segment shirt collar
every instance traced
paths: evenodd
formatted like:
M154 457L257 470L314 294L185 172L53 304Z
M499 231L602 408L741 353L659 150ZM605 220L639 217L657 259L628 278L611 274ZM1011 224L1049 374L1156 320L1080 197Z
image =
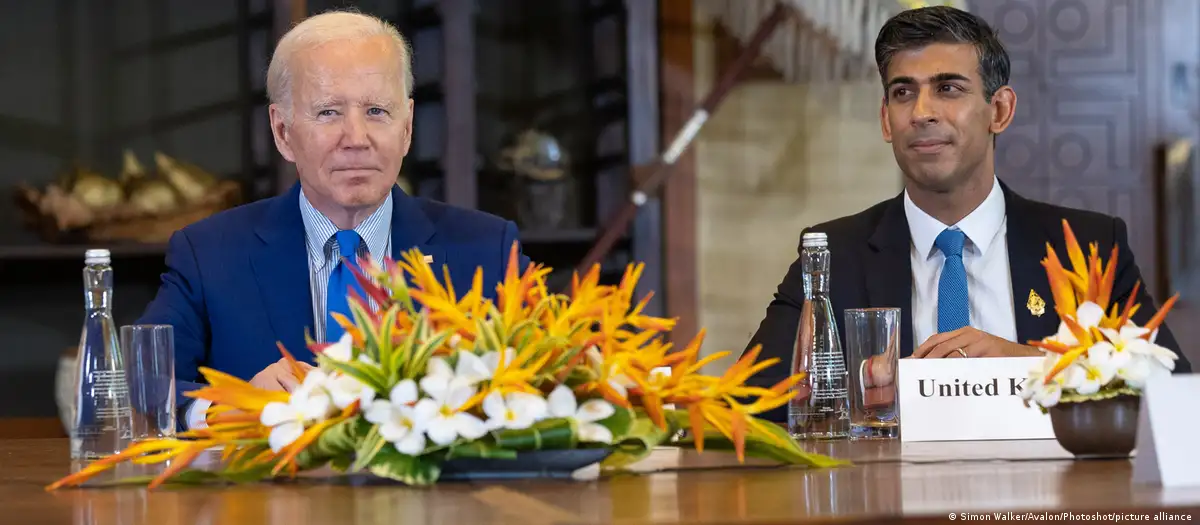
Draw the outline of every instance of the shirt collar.
M1006 215L1006 203L998 180L994 177L992 190L979 206L955 225L945 225L916 206L909 196L908 192L904 191L904 207L913 245L924 259L929 257L935 248L934 243L938 235L947 228L955 228L963 231L970 244L976 248L981 256L985 254L1003 225Z
M331 259L332 252L331 239L340 229L316 209L306 197L302 188L300 192L300 208L306 234L306 242L310 259L320 268ZM384 257L389 255L388 250L392 218L393 199L390 191L384 202L366 219L359 224L354 229L365 242L367 252L376 263L381 264Z

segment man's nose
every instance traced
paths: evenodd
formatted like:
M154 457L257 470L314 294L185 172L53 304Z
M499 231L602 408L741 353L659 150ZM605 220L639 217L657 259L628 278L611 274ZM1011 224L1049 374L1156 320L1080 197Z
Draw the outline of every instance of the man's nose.
M911 116L913 126L925 125L937 122L937 118L935 104L931 96L927 90L921 90L918 94L916 98Z
M350 111L344 121L344 125L343 146L352 148L365 147L369 145L365 117L358 112Z

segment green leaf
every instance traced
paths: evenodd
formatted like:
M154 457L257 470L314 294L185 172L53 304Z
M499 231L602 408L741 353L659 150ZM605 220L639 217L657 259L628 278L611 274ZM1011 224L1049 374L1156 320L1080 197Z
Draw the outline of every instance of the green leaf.
M365 339L365 346L364 351L373 359L379 363L379 356L380 340L379 327L374 322L373 315L367 311L356 301L349 301L349 305L353 318L355 326L359 328L363 334Z
M477 329L476 352L497 351L503 349L500 337L496 331L496 322L492 321L486 321L480 318L475 319Z
M334 471L345 473L349 468L354 458L348 456L339 456L335 457L330 460L330 466Z
M634 422L635 414L633 410L619 406L614 406L615 411L614 414L603 420L596 422L606 428L613 434L613 441L618 443L624 440L631 430Z
M331 457L350 453L354 451L358 442L362 435L367 433L368 429L373 428L371 424L361 417L354 417L337 423L324 430L308 449L314 450L321 455Z
M748 430L745 440L745 452L748 457L756 457L778 461L788 464L824 468L850 465L850 462L806 451L800 443L793 438L779 425L757 418L751 418L759 425L747 425ZM732 441L706 422L704 433L705 439L704 443L705 449L724 450L735 450ZM684 410L667 410L664 415L673 428L689 428L690 424L689 413ZM694 437L666 444L668 445L694 447Z
M437 461L427 456L411 456L400 453L388 444L377 454L369 467L369 471L374 475L395 480L411 485L429 485L435 483L440 474L440 467Z
M364 438L359 442L355 452L355 459L350 468L353 473L361 470L367 466L383 448L388 443L379 433L379 429L378 425L372 425Z
M484 441L475 441L451 446L445 459L472 458L515 459L517 456L517 452L513 450L505 449Z
M1064 403L1095 401L1105 400L1118 397L1122 395L1141 396L1141 391L1128 386L1122 382L1117 385L1107 385L1100 390L1092 394L1083 395L1076 392L1072 389L1063 389L1058 403Z
M392 305L385 313L380 324L379 335L377 342L378 348L378 355L374 357L377 363L384 364L391 363L394 350L391 335L392 329L395 325L399 310L399 305Z
M414 320L413 330L403 336L400 345L396 347L389 361L380 361L390 370L388 385L394 385L402 379L413 378L408 365L411 361L418 338L423 329L425 318L423 313Z
M638 411L624 439L615 442L614 452L601 463L602 469L619 469L644 459L657 446L665 442L674 431L668 424L668 430L661 429L642 412Z
M454 329L447 329L431 337L416 348L414 353L409 362L405 364L407 373L406 377L418 377L423 376L427 368L429 360L431 359L435 351L445 343L452 336Z
M507 429L493 432L496 445L501 448L520 451L527 450L572 449L576 447L578 440L578 434L575 420L568 418L545 419L528 428L519 430Z
M379 366L359 361L338 361L322 356L322 363L331 368L348 376L353 377L382 395L387 395L389 391L386 385L387 381L385 374Z

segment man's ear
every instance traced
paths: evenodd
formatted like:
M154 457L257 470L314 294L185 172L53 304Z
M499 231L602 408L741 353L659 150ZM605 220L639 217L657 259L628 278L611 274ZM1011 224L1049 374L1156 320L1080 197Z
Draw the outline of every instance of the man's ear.
M887 97L885 96L881 98L880 115L880 120L883 138L885 142L890 144L892 141L892 131L890 128L890 124L887 113Z
M1015 92L1010 86L1003 86L996 91L991 100L991 109L992 113L989 125L989 131L994 134L999 134L1005 130L1011 123L1014 119L1017 100Z
M295 162L294 153L290 143L290 134L288 124L288 120L279 105L274 103L269 106L269 117L273 136L277 149L284 158L290 162Z

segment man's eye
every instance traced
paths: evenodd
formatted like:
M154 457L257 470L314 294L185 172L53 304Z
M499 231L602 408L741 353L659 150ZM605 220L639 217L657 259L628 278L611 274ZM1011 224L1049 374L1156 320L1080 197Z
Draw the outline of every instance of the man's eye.
M333 116L336 115L336 111L331 109L327 109L325 110L321 110L318 114L318 116L325 117Z
M368 114L374 116L382 116L387 114L387 111L381 108L374 107L368 109Z
M902 97L907 95L911 93L907 88L898 88L893 91L893 97Z

